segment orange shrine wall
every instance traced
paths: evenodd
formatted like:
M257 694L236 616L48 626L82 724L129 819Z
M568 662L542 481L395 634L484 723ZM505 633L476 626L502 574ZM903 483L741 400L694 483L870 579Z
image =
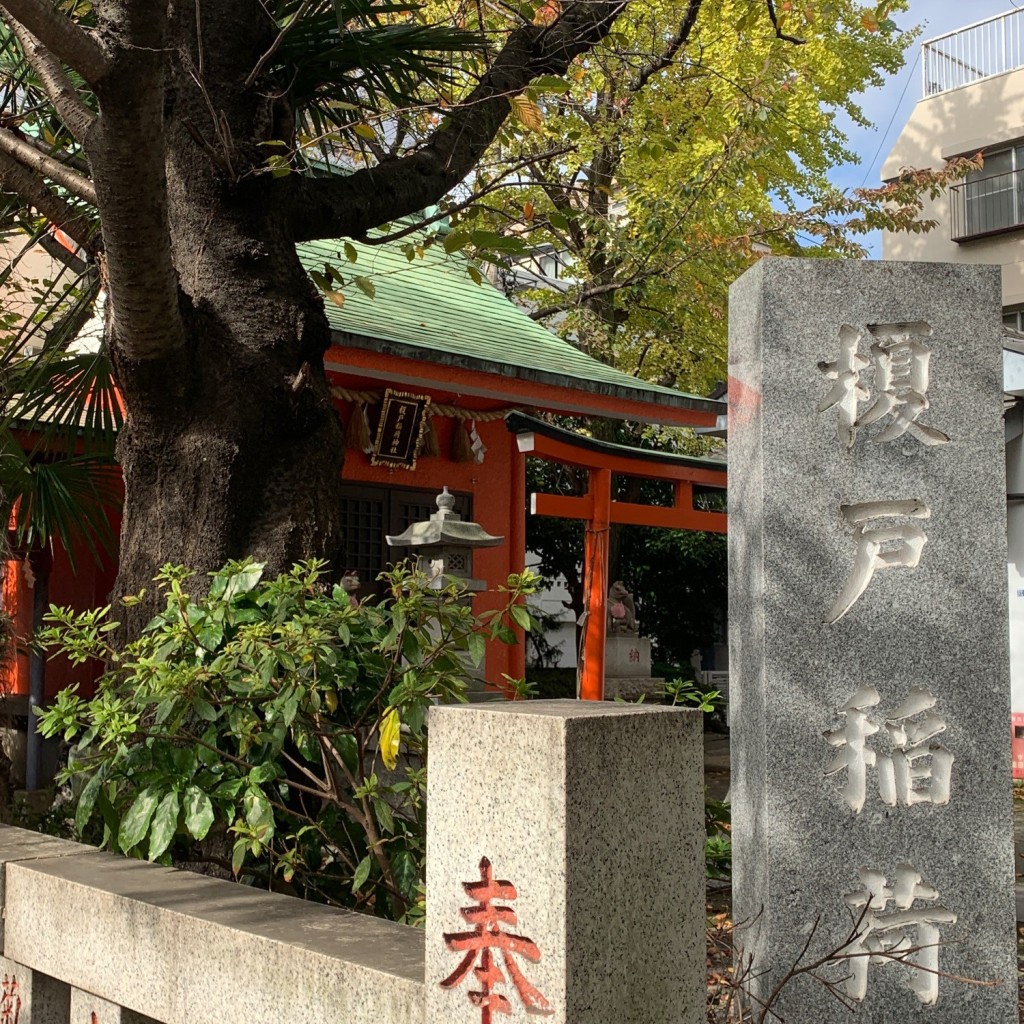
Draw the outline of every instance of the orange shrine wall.
M372 466L369 455L348 449L342 476L345 481L388 487L417 488L439 493L445 485L452 491L471 492L473 496L473 518L488 532L506 538L503 545L474 552L474 578L485 580L492 589L505 584L509 574L522 572L525 561L525 459L519 454L514 437L501 419L485 423L477 422L476 429L487 449L482 463L451 461L455 430L468 427L451 418L435 417L433 423L437 434L439 455L419 457L415 470ZM486 661L486 677L492 684L501 684L503 673L517 678L525 674L525 647L521 632L516 630L521 642L515 648L494 642L489 645ZM493 590L476 596L473 607L477 613L503 606L502 596Z
M74 569L66 548L59 541L54 543L52 565L47 583L48 588L47 603L71 607L80 611L106 604L110 599L116 576L116 564L112 557L99 566L84 542L79 542L74 549ZM18 647L15 661L0 672L0 685L7 694L27 695L29 691L29 656L23 641L31 635L34 586L21 560L13 559L5 563L2 591L4 608L13 615ZM44 694L51 699L60 689L77 682L83 695L90 696L102 667L98 664L74 666L62 656L46 660ZM120 512L112 509L108 516L114 537L120 533Z
M504 545L475 552L474 575L494 587L505 583L509 574L523 570L525 547L525 463L502 419L476 425L487 450L483 462L453 462L450 457L457 420L435 416L440 455L419 458L415 471L371 465L369 457L360 451L347 450L342 476L346 482L388 487L416 488L438 493L446 484L450 490L473 493L473 518L490 533L506 537ZM65 549L57 542L49 582L49 603L83 610L110 603L117 567L112 559L100 567L82 543L76 547L74 572ZM26 637L31 633L32 589L19 560L8 561L3 581L3 607L14 615L17 636ZM45 693L48 698L75 681L84 695L91 694L101 666L73 666L61 657L46 662ZM525 674L525 647L520 630L520 645L512 647L492 642L487 653L486 678L493 684L501 684L503 673L518 678ZM0 685L10 694L29 694L28 654L21 646L15 662L0 674ZM502 606L501 595L491 591L474 598L474 610L478 612ZM112 513L111 522L116 536L120 528L120 513Z

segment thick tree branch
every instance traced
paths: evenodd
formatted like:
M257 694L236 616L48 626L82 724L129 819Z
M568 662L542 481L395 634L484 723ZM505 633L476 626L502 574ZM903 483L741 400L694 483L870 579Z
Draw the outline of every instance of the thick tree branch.
M38 175L13 158L0 150L0 187L17 194L49 221L89 252L94 252L98 249L94 222L87 212L73 206L51 191Z
M686 45L696 22L703 0L689 0L686 11L678 29L661 53L641 69L626 88L629 93L636 93L642 90L653 75L670 66L673 62L678 51Z
M65 165L74 169L86 177L90 175L90 169L87 161L80 156L71 154L59 149L53 150L45 142L26 135L19 134L19 138L38 152L50 157ZM0 118L0 128L6 127L4 119Z
M107 335L118 372L127 372L128 364L177 359L185 347L177 274L171 251L168 194L174 176L166 154L168 4L111 3L103 5L105 30L119 43L108 75L97 90L102 112L91 132L88 154L101 210L108 293Z
M347 177L304 178L294 174L282 179L294 241L343 236L360 237L382 222L412 214L439 200L471 171L494 138L511 107L511 99L540 74L562 75L576 56L587 51L607 35L616 17L626 7L626 0L577 0L567 5L561 17L550 26L527 25L513 31L476 88L441 124L423 148L405 158L355 172Z
M92 182L72 168L51 156L43 153L8 129L0 128L0 150L16 160L30 170L42 175L93 205L97 205L97 196Z
M103 79L108 70L108 62L103 49L93 37L59 11L50 0L3 0L0 9L26 29L61 62L75 69L93 86Z
M59 62L23 25L11 18L10 28L20 44L27 60L35 71L61 119L74 137L81 143L85 143L88 132L95 120L95 115L82 103L74 86Z

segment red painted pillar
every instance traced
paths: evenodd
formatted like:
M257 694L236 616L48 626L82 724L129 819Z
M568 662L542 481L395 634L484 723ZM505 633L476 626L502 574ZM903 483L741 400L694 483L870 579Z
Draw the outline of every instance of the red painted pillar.
M513 435L507 434L510 451L510 475L509 498L511 505L509 523L508 544L510 572L521 573L525 567L526 543L526 499L525 458L519 452ZM526 635L517 627L515 631L519 640L519 644L509 649L509 674L514 678L523 678L526 673Z
M580 700L604 700L604 684L606 629L606 599L608 588L608 548L611 507L611 471L607 469L591 469L589 476L588 496L591 500L593 509L592 517L587 524L585 540L584 581L586 605L582 657L578 674Z

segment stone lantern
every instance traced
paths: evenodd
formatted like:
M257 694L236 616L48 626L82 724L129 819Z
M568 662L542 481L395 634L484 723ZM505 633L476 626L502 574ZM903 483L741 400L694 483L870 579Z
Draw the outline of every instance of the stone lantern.
M430 587L442 589L455 578L471 592L486 590L487 582L473 578L473 550L480 548L499 546L505 537L488 534L478 523L463 520L454 510L455 499L445 486L436 499L438 511L430 516L429 520L414 523L401 534L385 536L389 547L406 547L414 549L421 568L430 577Z

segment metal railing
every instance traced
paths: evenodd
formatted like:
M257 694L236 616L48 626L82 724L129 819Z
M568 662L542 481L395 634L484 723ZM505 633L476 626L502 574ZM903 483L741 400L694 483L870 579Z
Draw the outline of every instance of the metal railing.
M922 43L923 96L927 97L954 89L1024 66L1024 9L1011 11L972 24Z
M951 214L951 239L957 242L986 235L993 234L1024 225L1024 170L1017 170L960 183L950 188Z

